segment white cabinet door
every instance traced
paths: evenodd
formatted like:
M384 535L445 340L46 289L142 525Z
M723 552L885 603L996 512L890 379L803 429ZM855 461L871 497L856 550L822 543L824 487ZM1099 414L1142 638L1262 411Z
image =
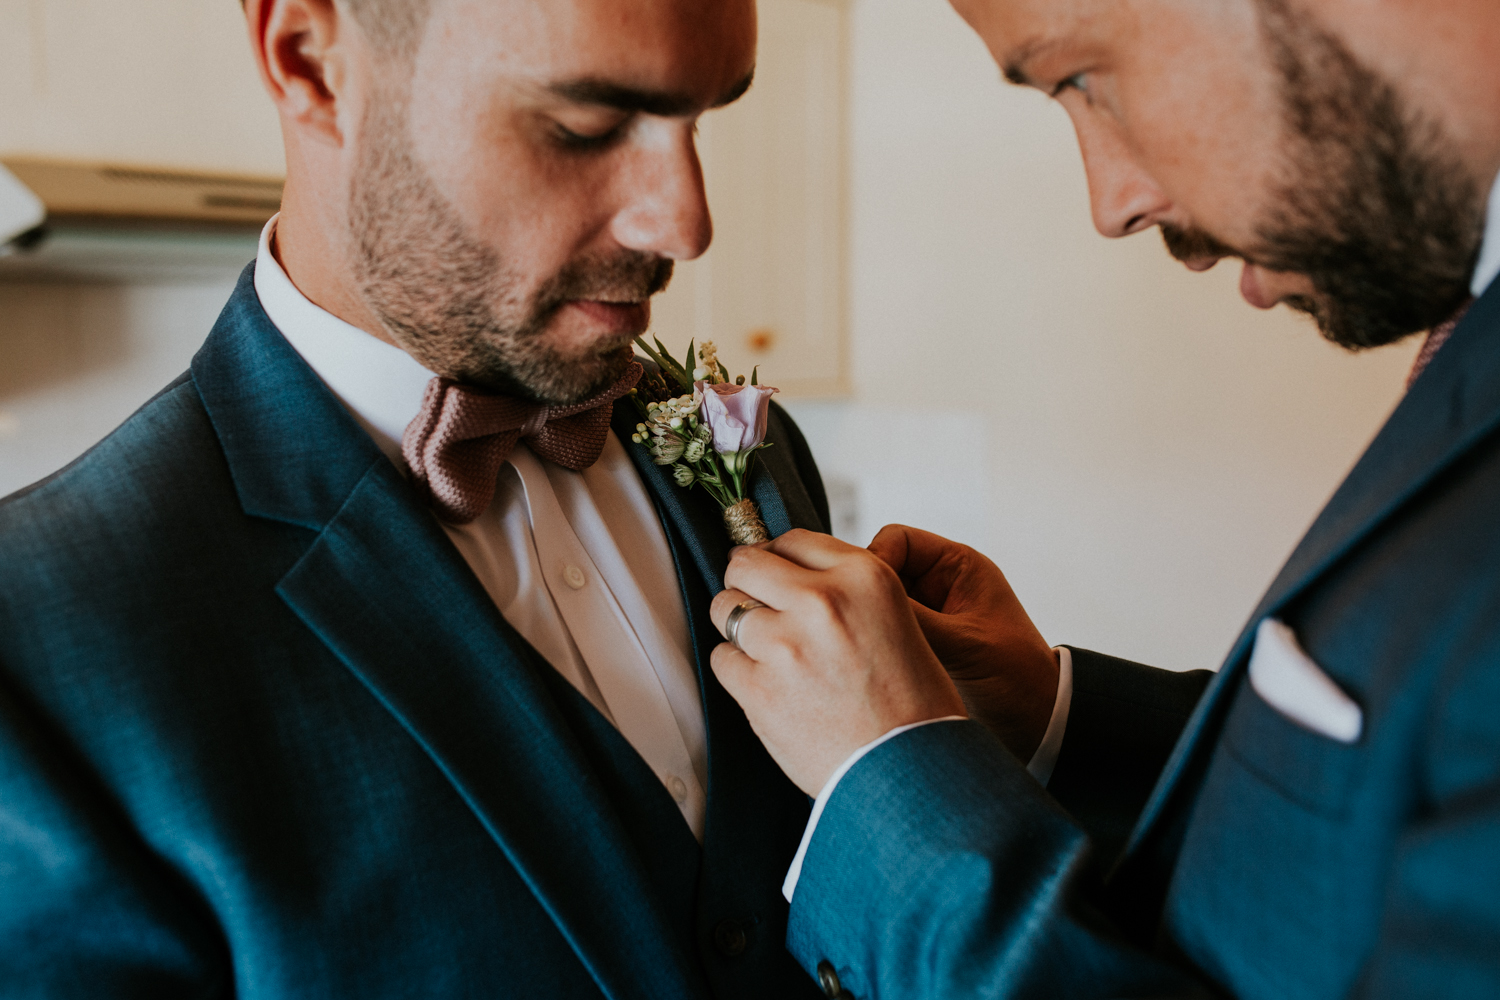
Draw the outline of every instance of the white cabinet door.
M679 264L671 287L653 305L653 330L680 360L690 338L714 340L733 375L760 365L764 382L796 395L833 395L848 391L844 326L845 56L847 8L843 0L761 0L759 57L754 87L740 102L704 117L699 142L715 229L714 243L703 259Z
M0 0L0 153L255 174L282 174L284 162L278 117L258 78L240 5L229 0Z

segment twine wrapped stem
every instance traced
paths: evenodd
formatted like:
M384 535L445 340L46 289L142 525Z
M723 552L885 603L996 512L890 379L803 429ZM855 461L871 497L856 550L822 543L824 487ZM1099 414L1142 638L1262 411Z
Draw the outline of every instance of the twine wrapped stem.
M769 541L770 537L760 516L758 509L752 500L745 499L737 502L723 510L723 520L733 541L740 545L749 545Z

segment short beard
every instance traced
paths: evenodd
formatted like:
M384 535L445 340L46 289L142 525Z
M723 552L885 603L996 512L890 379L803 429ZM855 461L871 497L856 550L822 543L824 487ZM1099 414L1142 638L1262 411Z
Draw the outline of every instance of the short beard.
M1466 301L1482 238L1485 199L1478 183L1467 173L1441 125L1411 113L1390 84L1365 66L1338 40L1281 0L1258 0L1264 35L1282 79L1282 99L1292 143L1286 179L1270 201L1275 207L1259 230L1251 260L1269 270L1300 273L1309 278L1317 294L1287 299L1287 304L1314 317L1325 337L1351 351L1385 345L1448 320Z
M671 260L629 250L576 258L527 295L522 276L490 247L474 239L415 158L408 133L405 95L389 91L373 95L363 122L360 152L350 196L351 260L363 297L395 341L428 370L490 390L538 402L565 404L586 398L616 381L631 358L630 335L602 340L580 354L564 355L546 343L544 331L569 300L643 301L666 287L674 270Z

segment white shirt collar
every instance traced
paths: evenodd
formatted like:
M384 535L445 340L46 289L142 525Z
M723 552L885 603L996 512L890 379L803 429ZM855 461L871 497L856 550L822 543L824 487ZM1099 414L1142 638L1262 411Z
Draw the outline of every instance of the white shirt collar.
M1489 197L1485 232L1478 263L1471 285L1471 291L1476 299L1481 297L1500 273L1500 177L1497 178Z
M254 280L260 303L274 325L352 414L386 455L404 469L400 443L405 427L419 411L426 385L435 376L403 351L347 323L312 303L295 287L271 251L271 242L279 215L269 220L261 235Z

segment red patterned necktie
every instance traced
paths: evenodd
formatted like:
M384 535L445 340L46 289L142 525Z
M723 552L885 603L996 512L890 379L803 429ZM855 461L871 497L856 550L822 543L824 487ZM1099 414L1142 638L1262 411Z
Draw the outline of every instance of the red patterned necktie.
M522 438L538 456L579 472L598 460L608 435L613 403L632 389L644 373L640 362L632 362L618 381L605 390L581 402L565 406L548 406L487 393L438 376L429 381L419 413L403 432L402 451L420 491L442 521L465 525L479 516L492 501L500 468Z
M1418 378L1430 363L1438 351L1448 340L1473 303L1472 298L1462 306L1451 318L1430 331L1407 379L1407 390L1409 391Z

